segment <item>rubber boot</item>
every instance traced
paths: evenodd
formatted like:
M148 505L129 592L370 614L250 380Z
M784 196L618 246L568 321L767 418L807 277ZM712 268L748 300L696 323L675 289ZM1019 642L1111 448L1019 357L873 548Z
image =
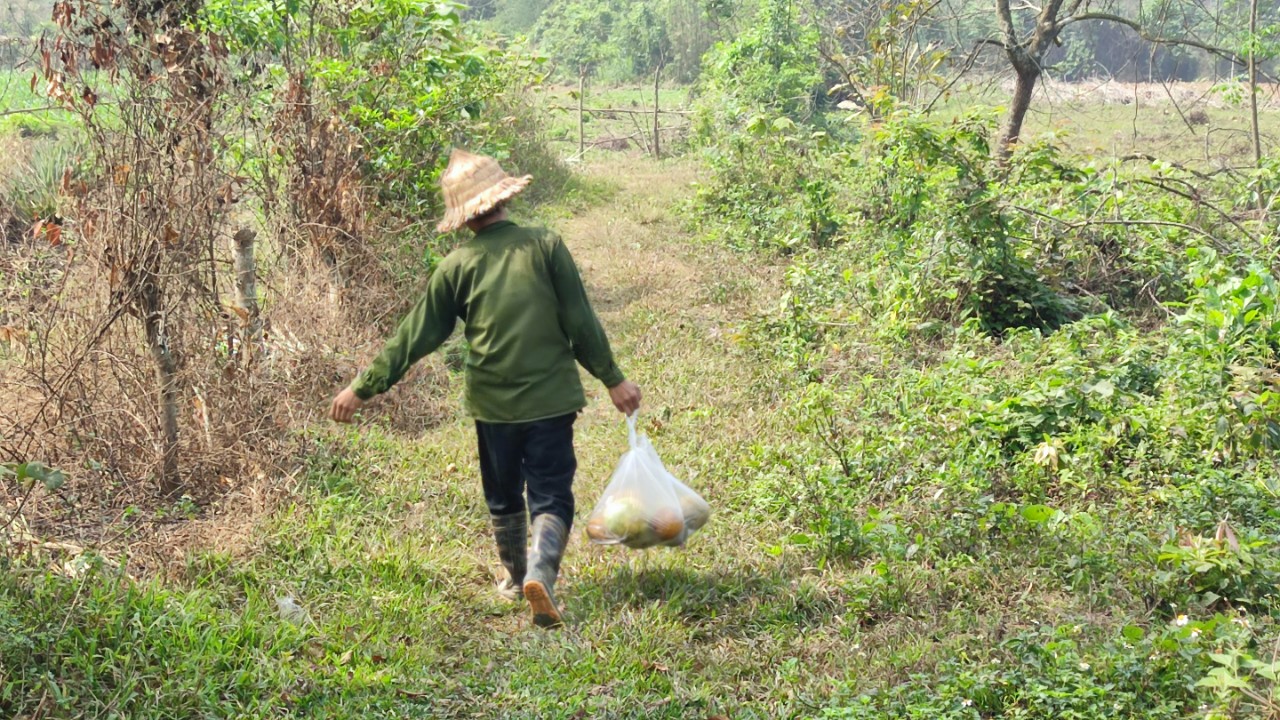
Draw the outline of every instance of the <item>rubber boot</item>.
M498 581L497 592L504 600L517 601L523 598L522 586L526 573L526 549L528 528L526 512L522 510L518 513L503 515L490 515L499 558L504 568L504 576Z
M528 563L528 569L523 586L524 595L531 605L534 623L540 627L555 627L562 624L562 618L554 597L554 588L568 536L568 528L562 519L554 515L541 514L533 519L532 540Z

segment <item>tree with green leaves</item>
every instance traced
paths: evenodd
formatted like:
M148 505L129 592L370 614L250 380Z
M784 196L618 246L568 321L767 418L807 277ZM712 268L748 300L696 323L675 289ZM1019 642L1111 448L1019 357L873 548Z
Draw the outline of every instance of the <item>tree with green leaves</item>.
M626 2L622 0L556 0L540 14L531 34L539 51L547 56L569 77L604 75L621 81L651 76L659 67L673 67L676 79L687 82L696 79L703 55L713 43L713 30L708 21L705 8L696 0L645 0L641 2Z

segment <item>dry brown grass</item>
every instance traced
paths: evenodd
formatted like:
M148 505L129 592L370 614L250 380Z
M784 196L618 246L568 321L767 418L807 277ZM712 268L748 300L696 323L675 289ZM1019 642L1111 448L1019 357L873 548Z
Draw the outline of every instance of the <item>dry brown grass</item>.
M1077 104L1132 105L1136 103L1150 107L1165 107L1175 103L1186 108L1198 107L1216 109L1225 109L1234 107L1221 92L1214 91L1216 83L1208 81L1157 83L1127 83L1111 79L1101 79L1070 82L1050 79L1043 82L1040 91L1046 97L1054 101ZM1280 110L1280 84L1264 83L1259 86L1259 107L1263 110ZM1012 84L1006 82L1005 91L1012 92Z

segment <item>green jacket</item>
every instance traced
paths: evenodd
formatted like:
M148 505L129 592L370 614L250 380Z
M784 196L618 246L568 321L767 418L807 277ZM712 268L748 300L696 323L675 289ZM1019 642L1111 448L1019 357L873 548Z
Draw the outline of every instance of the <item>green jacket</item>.
M581 410L587 403L574 359L609 388L625 380L614 360L606 335L591 307L577 267L559 235L545 229L521 227L507 220L488 226L443 259L429 279L426 292L400 324L394 336L368 368L352 383L355 394L366 400L391 388L417 360L438 348L449 337L458 319L463 321L469 350L466 362L467 409L476 420L494 423L524 422L560 416Z

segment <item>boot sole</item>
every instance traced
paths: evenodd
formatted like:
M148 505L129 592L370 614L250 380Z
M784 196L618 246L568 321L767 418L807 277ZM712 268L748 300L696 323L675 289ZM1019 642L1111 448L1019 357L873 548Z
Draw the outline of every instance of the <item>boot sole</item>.
M550 595L543 584L537 581L530 581L524 584L524 594L532 609L534 624L540 627L547 628L559 627L563 624L561 616L551 599Z

